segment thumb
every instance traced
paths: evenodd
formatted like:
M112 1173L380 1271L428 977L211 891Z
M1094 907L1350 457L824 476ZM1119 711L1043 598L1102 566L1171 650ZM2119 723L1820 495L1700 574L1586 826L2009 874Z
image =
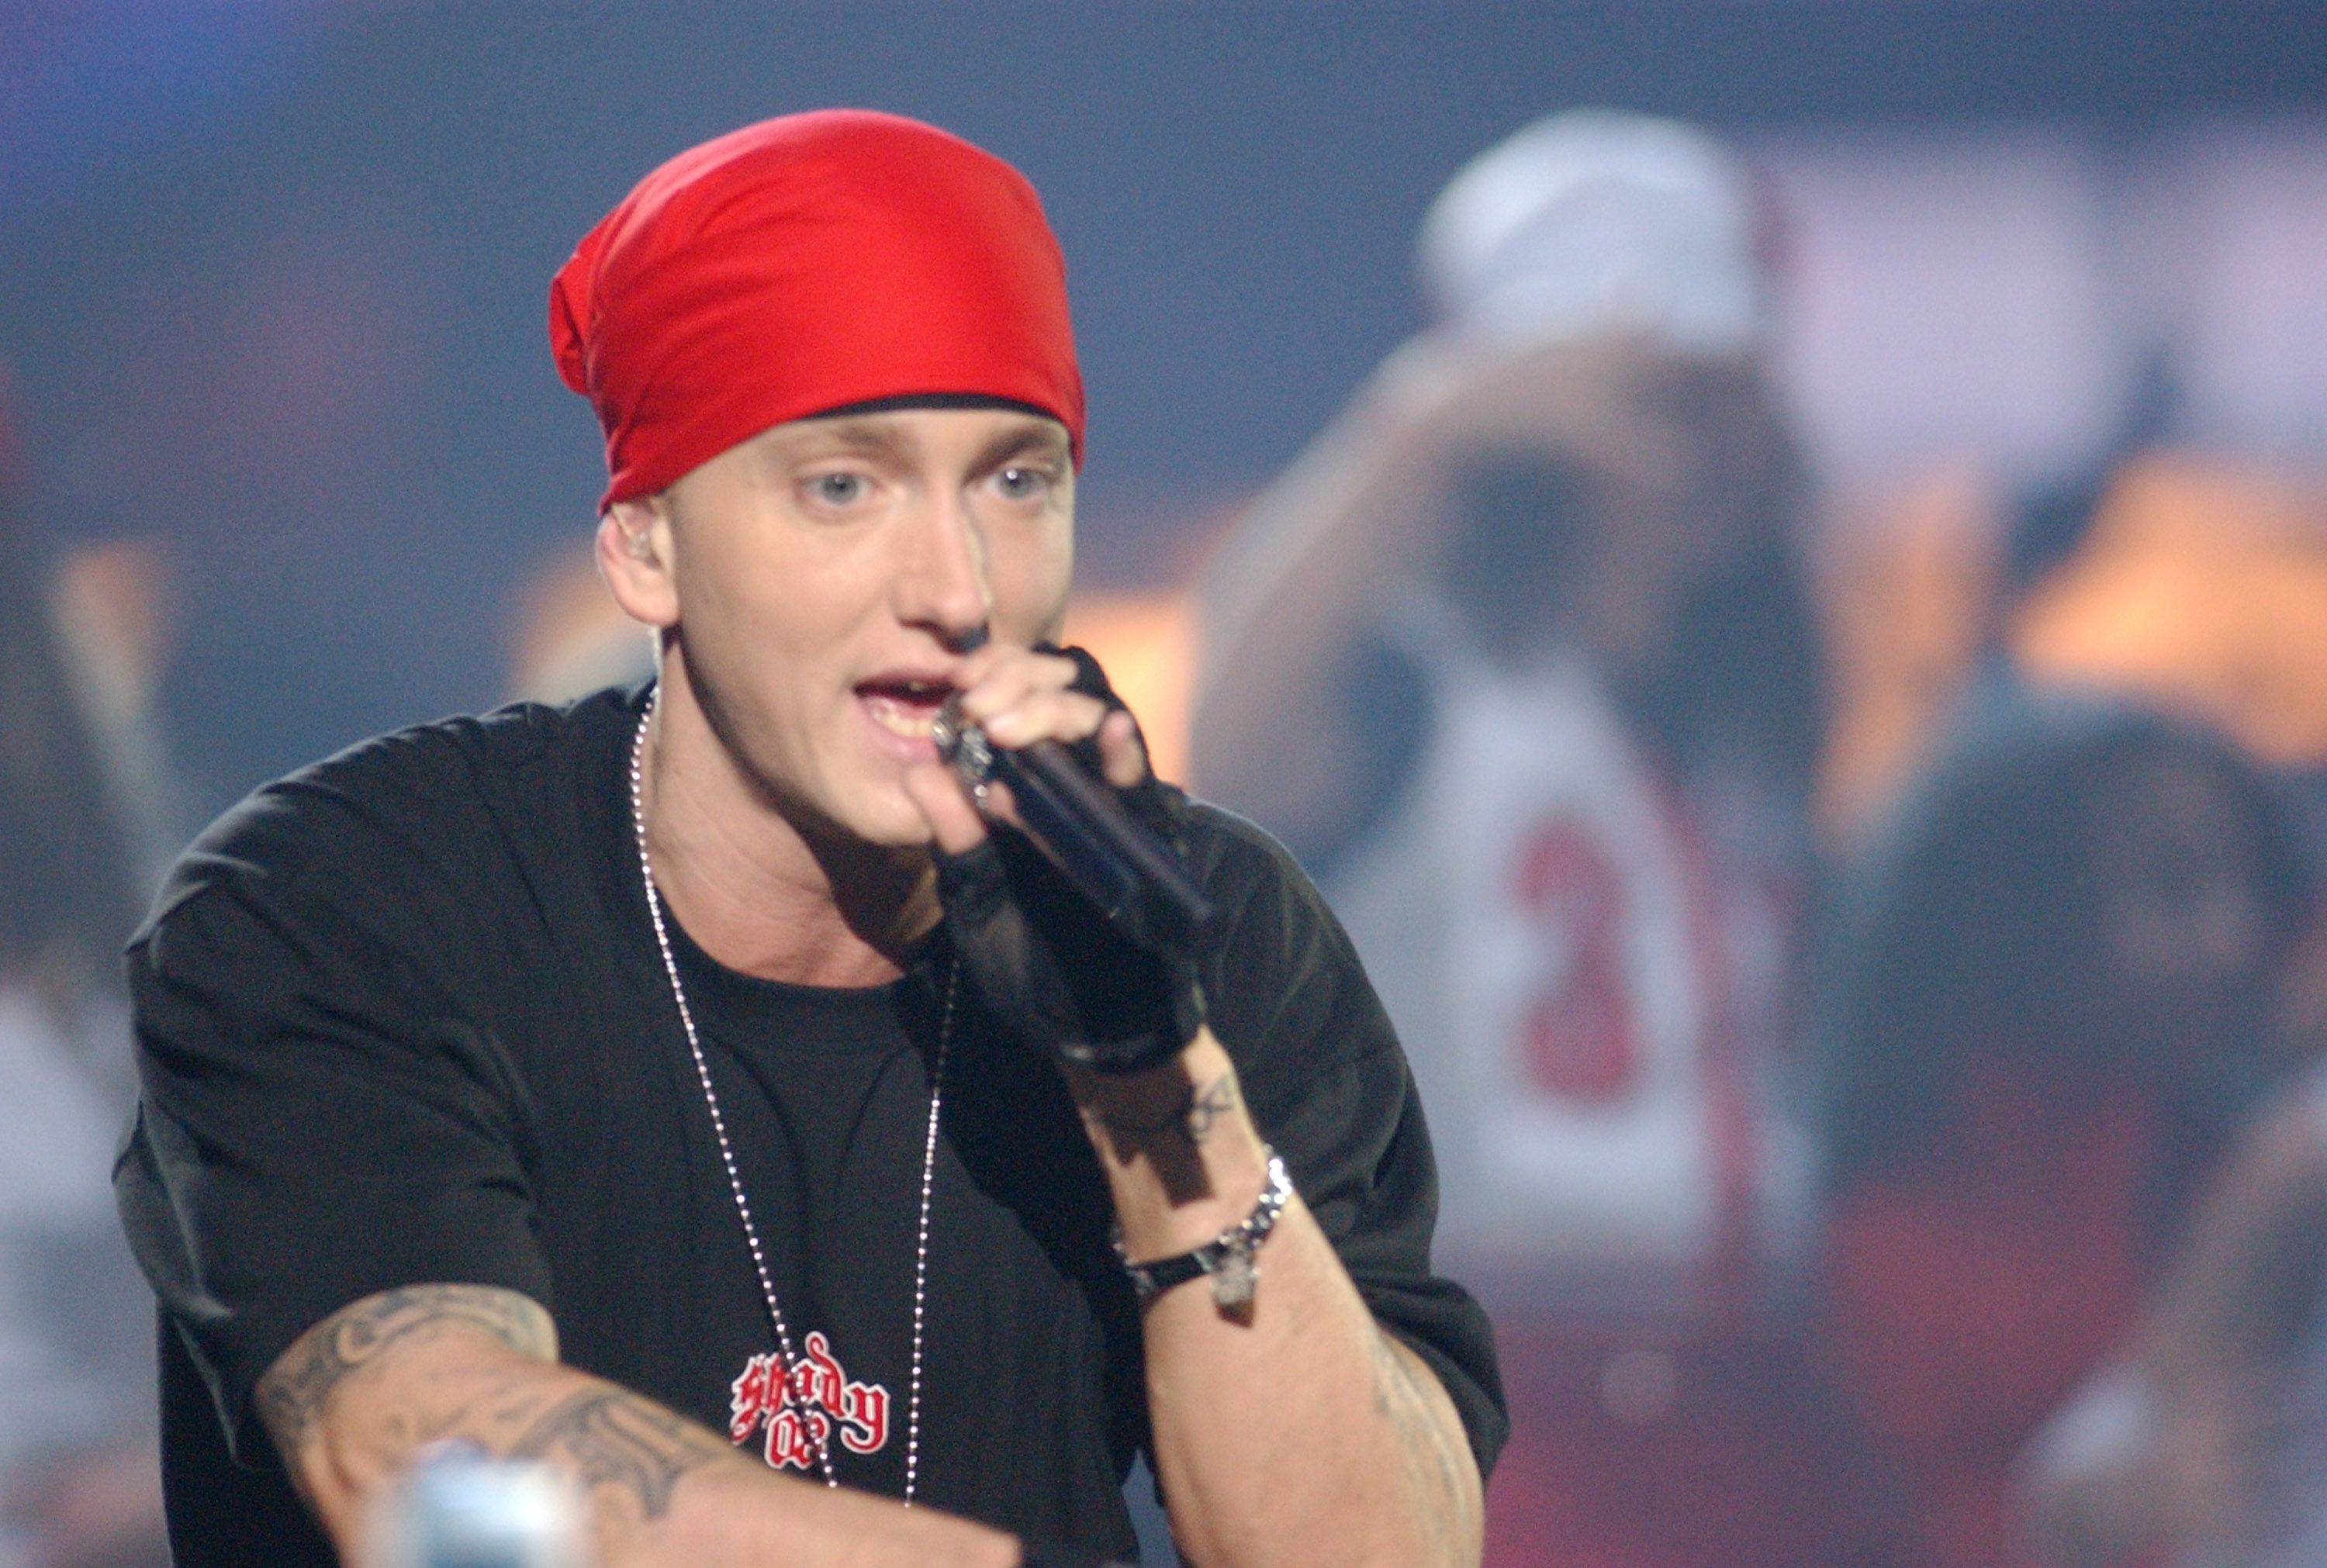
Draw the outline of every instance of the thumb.
M906 771L902 782L906 794L928 822L937 846L949 854L961 854L987 837L986 826L950 770L938 762L916 764Z

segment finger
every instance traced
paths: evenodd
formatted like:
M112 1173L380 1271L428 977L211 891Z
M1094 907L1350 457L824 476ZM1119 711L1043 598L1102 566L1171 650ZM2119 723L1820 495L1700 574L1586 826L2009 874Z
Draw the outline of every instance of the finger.
M1130 789L1147 778L1150 763L1136 723L1126 710L1115 710L1107 714L1098 733L1102 768L1108 783L1118 789Z
M989 824L998 821L1015 827L1023 827L1023 823L1015 808L1014 797L1007 784L998 779L988 781L985 800L977 809L984 820Z
M949 854L958 854L973 848L986 836L987 829L977 810L950 770L937 763L924 763L907 769L902 782L905 792L928 822L936 845Z
M982 721L985 733L995 744L1015 749L1044 740L1072 742L1083 740L1098 730L1109 710L1103 702L1083 694L1061 689L1029 691L1015 703Z
M978 684L1000 663L1027 650L1015 647L988 641L964 658L955 668L952 677L954 685L965 694Z
M1076 676L1076 667L1070 659L1014 648L983 651L959 672L964 686L960 706L967 718L981 724L1039 692L1065 690Z

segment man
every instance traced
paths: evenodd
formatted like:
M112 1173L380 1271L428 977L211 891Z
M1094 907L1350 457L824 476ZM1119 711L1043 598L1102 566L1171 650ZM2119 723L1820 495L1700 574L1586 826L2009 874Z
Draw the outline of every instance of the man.
M0 365L0 536L17 567L0 581L0 660L12 696L0 714L0 1081L7 1089L0 1106L0 1562L136 1567L166 1562L151 1402L152 1353L141 1330L147 1296L112 1217L104 1173L133 1089L126 1013L118 992L112 955L136 921L138 877L129 806L154 776L137 771L119 740L127 714L90 701L92 668L107 648L88 566L52 574L14 448L6 368Z
M1149 779L1135 728L1084 665L1037 649L1063 613L1083 416L1059 255L1031 187L993 157L928 126L876 114L827 113L769 121L696 148L650 175L584 240L552 292L560 369L601 415L612 471L596 545L613 596L659 637L657 686L387 736L261 791L196 845L131 953L146 1093L119 1184L126 1220L165 1306L165 1462L180 1563L329 1561L290 1488L346 1554L371 1501L426 1442L451 1437L558 1465L584 1486L603 1563L997 1564L1130 1554L1118 1482L1135 1448L1152 1453L1182 1551L1200 1563L1475 1562L1481 1481L1503 1430L1483 1318L1426 1265L1434 1177L1404 1062L1336 925L1279 849ZM1109 929L1014 837L999 844L931 744L930 723L949 697L1000 747L1074 742L1148 818L1175 831L1220 913L1201 951L1141 948ZM1165 1264L1210 1245L1210 1286ZM1108 1232L1157 1290L1140 1304Z
M1998 695L1963 718L1843 882L1814 1044L1824 1186L1816 1285L1818 1349L1834 1405L1865 1460L1860 1525L1887 1560L1966 1565L2023 1561L2027 1516L2015 1499L2015 1457L2119 1343L2142 1343L2148 1302L2184 1321L2236 1295L2235 1274L2211 1274L2202 1304L2175 1285L2183 1234L2204 1235L2202 1192L2258 1097L2311 1041L2272 1015L2299 994L2316 876L2299 817L2252 762L2222 739L2136 707L2073 697ZM2235 1260L2209 1242L2206 1267Z
M1519 1434L1504 1462L1498 1524L1535 1543L1535 1562L1739 1563L1808 1561L1817 1487L1782 1303L1808 1209L1805 1138L1784 1097L1811 783L1822 741L1820 652L1799 550L1803 475L1763 373L1771 316L1754 182L1742 159L1694 126L1623 112L1577 108L1523 127L1459 172L1425 218L1418 260L1436 320L1388 359L1345 411L1247 511L1199 590L1206 671L1195 696L1192 764L1200 788L1280 832L1333 900L1406 1047L1438 1131L1444 1202L1439 1243L1495 1307Z
M1205 671L1196 695L1192 764L1201 788L1280 833L1332 896L1432 1099L1447 1198L1441 1240L1531 1310L1557 1296L1669 1315L1698 1301L1752 1293L1802 1213L1805 1172L1768 1090L1786 1029L1809 790L1821 740L1819 652L1798 548L1802 476L1762 374L1769 313L1751 176L1734 154L1690 126L1590 108L1543 118L1472 161L1432 206L1418 248L1438 322L1393 354L1344 414L1248 511L1201 584Z
M2120 1345L2045 1422L2017 1462L2018 1507L2041 1560L2068 1565L2186 1560L2271 1568L2320 1561L2327 1545L2327 1346L2317 1315L2327 1244L2327 1108L2315 1067L2256 1114L2204 1184ZM2318 981L2322 945L2314 932L2294 956L2280 1006L2283 1022L2314 1034L2322 1024Z

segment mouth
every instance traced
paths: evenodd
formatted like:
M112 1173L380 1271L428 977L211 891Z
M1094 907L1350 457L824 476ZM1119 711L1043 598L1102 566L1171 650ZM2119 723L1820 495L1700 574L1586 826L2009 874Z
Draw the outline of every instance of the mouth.
M928 741L939 709L957 689L949 680L909 677L884 677L859 684L855 691L867 715L880 727L898 736L911 740Z

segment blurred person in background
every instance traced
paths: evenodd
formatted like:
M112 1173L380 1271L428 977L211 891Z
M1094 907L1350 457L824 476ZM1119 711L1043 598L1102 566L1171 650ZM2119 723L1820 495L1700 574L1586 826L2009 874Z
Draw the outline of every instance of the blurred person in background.
M2285 1567L2327 1560L2327 1349L2320 1311L2327 1249L2327 1083L2313 1066L2281 1083L2202 1188L2126 1332L2023 1453L2021 1501L2036 1545L2049 1562L2089 1565L2152 1563ZM2327 506L2314 482L2217 455L2165 450L2127 453L2095 490L2089 526L2057 529L2068 545L2017 606L2011 629L2014 661L2031 681L2105 686L2219 723L2308 801L2313 842L2327 734ZM2289 958L2267 1026L2291 1071L2327 1039L2327 935L2316 928Z
M2194 1204L2191 1222L2116 1352L2042 1427L2022 1457L2020 1504L2038 1554L2045 1562L2084 1568L2150 1563L2242 1568L2296 1568L2327 1560L2327 1345L2319 1317L2327 1247L2327 1082L2314 1068L2254 1119ZM2315 941L2285 1013L2313 1035L2321 1029L2327 971Z
M1445 190L1425 221L1419 258L1437 323L1394 354L1336 422L1251 509L1205 576L1192 766L1199 789L1280 833L1330 893L1395 1020L1429 1103L1444 1183L1441 1244L1491 1296L1514 1412L1514 1434L1491 1500L1491 1563L1799 1562L1817 1533L1818 1452L1780 1302L1806 1217L1805 1140L1783 1085L1796 1017L1797 930L1811 879L1807 807L1823 734L1821 652L1799 552L1805 476L1763 371L1771 320L1767 212L1740 161L1692 126L1596 109L1542 119L1474 161Z
M2317 1050L2304 997L2315 984L2316 869L2294 809L2228 742L2141 709L2054 697L1995 697L1967 718L1848 879L1817 1031L1827 1198L1819 1269L1822 1358L1867 1465L1858 1536L1880 1561L1967 1568L2034 1561L2014 1518L2013 1467L2030 1438L2132 1330L2200 1186L2256 1112Z
M122 757L111 751L90 679L96 634L57 583L21 509L17 466L0 406L0 536L16 569L0 575L0 1563L10 1568L154 1568L166 1562L152 1397L153 1309L114 1218L107 1173L135 1088L117 952L135 923L140 889L137 835L124 826Z

